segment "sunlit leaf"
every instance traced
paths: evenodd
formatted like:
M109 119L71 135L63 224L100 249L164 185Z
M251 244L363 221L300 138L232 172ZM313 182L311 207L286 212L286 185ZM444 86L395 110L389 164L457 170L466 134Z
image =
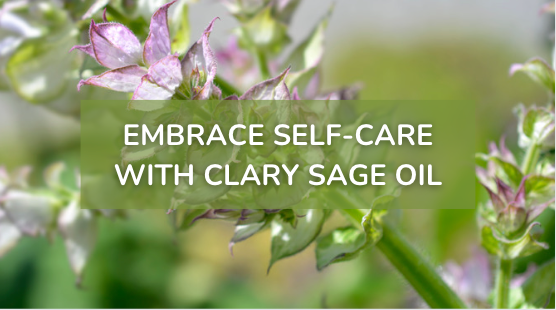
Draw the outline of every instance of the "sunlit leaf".
M361 251L377 243L382 235L382 230L380 226L372 217L372 210L362 218L361 228L350 226L336 229L325 236L318 239L316 249L317 269L321 270L333 263L350 260L356 257Z
M553 68L543 60L539 58L534 58L522 64L515 64L511 66L510 71L510 76L518 72L524 72L528 75L534 80L544 86L549 92L554 93L555 89L555 73Z
M271 258L269 266L269 270L278 260L294 255L306 248L319 234L325 218L325 210L317 209L310 209L305 216L298 219L297 224L295 228L279 219L275 219L271 224Z
M60 34L59 37L38 38L28 40L21 44L9 59L6 65L6 73L10 81L11 86L16 93L27 101L35 103L44 103L54 99L61 95L68 86L72 87L69 82L72 76L72 71L78 68L77 58L75 53L68 54L68 50L76 43L76 37L74 32L68 29L68 33ZM66 55L61 58L60 55Z

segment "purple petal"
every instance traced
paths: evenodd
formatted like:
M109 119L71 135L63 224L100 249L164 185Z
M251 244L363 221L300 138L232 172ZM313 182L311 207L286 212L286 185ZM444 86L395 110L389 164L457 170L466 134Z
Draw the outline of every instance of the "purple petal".
M489 195L493 205L495 211L498 213L505 209L505 205L501 198L487 187L487 186L483 184L483 185L486 189Z
M320 86L320 73L317 71L313 77L310 80L308 84L305 89L304 96L306 98L314 98L317 96Z
M231 95L227 97L222 100L239 100L239 97L236 95Z
M165 88L160 86L150 79L148 75L143 76L139 85L132 96L132 100L165 100L170 99L173 95L175 93Z
M83 270L96 241L97 231L96 219L92 210L85 209L81 209L77 202L73 201L69 205L60 212L58 219L58 228L64 240L67 255L72 269L78 278L76 283L80 283Z
M17 226L10 221L4 211L0 208L0 259L11 249L16 245L21 236L21 234Z
M222 97L222 91L216 85L212 84L211 97L211 99L216 99L220 100Z
M168 25L168 8L178 0L174 0L160 7L153 15L151 19L150 30L143 49L143 58L146 65L149 66L153 64L157 61L171 54L171 43Z
M208 42L208 38L212 30L214 22L218 17L213 19L205 30L201 38L191 46L184 57L181 63L182 67L182 72L184 81L189 84L192 76L198 70L205 71L208 81L211 75L213 79L216 73L216 60Z
M240 98L240 100L247 100L251 99L256 100L290 100L291 98L288 90L284 80L290 69L289 67L278 76L265 81L256 85L252 87L243 94Z
M518 206L525 206L525 198L526 194L525 192L526 188L525 187L526 181L528 178L528 176L525 176L522 180L517 190L513 203L514 204Z
M299 96L297 87L294 87L293 91L292 92L292 100L301 100L300 96Z
M498 148L495 142L492 141L488 143L489 154L494 156L498 156L499 154Z
M146 70L136 65L133 65L116 69L105 72L97 76L93 76L86 80L81 80L77 86L79 91L82 85L92 85L102 87L121 92L134 92L137 87L141 82L141 78L148 72Z
M478 165L475 169L477 177L482 184L483 186L491 185L491 179L487 171L481 167L478 167ZM488 186L488 187L492 189L490 186Z
M95 55L91 44L87 44L85 45L76 45L71 48L69 52L70 52L76 49L81 51L96 59L96 57Z
M180 62L177 55L171 55L167 56L156 62L148 68L148 74L153 82L173 93L177 87L181 84L182 80L181 67Z
M141 61L141 44L137 38L128 28L121 24L115 23L108 23L96 24L92 21L89 33L94 53L98 62L102 65L108 68L113 69L127 66L137 64Z
M496 178L496 182L498 193L499 196L500 194L507 203L511 202L514 197L514 195L513 191L510 186L509 186L503 182L498 178Z
M519 71L520 70L524 68L523 64L512 64L509 71L509 75L512 76L516 73L515 72Z
M212 79L207 81L201 89L194 95L192 99L195 100L202 100L217 99L221 99L222 94L220 89L215 85L212 83Z

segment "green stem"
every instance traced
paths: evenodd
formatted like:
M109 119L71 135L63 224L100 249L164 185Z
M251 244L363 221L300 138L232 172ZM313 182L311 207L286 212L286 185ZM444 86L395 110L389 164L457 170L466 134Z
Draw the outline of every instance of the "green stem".
M536 165L540 156L540 147L537 143L533 142L529 147L526 152L524 159L522 163L522 170L524 175L526 175L534 171Z
M449 286L445 283L432 264L425 259L405 238L396 228L383 220L382 225L383 235L376 245L379 249L412 286L416 291L431 308L467 308L465 304ZM360 222L365 211L350 209L340 210L353 220Z
M239 96L241 93L240 91L227 81L217 75L214 80L215 84L220 88L223 93L223 96L226 97L235 94Z
M509 307L509 294L510 282L512 275L513 261L510 259L504 259L500 258L498 262L498 268L496 276L495 285L495 297L494 308L500 309L504 309Z
M271 76L269 68L267 62L266 55L263 50L257 49L256 48L255 52L261 76L263 80L271 79L270 78Z

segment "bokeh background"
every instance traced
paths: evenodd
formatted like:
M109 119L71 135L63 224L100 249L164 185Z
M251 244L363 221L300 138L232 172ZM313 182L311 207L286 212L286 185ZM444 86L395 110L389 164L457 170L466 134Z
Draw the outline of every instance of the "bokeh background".
M277 263L267 276L266 270L270 256L269 231L264 232L236 245L233 258L228 251L228 242L233 232L233 223L217 221L200 221L187 232L175 234L168 223L168 217L161 210L144 210L130 213L127 220L101 220L98 243L86 269L82 289L75 287L75 277L69 267L61 238L56 238L51 244L43 238L25 238L10 252L0 259L0 307L79 308L164 307L273 307L380 307L387 308L423 306L411 289L378 251L370 249L354 261L333 265L322 272L317 272L312 247L297 255ZM545 1L499 0L473 0L459 1L427 0L417 1L335 0L335 8L327 30L326 52L323 62L323 84L325 89L334 89L356 82L363 82L360 99L469 99L477 102L476 127L476 150L485 152L488 141L497 140L505 133L510 148L516 150L516 122L511 109L519 102L544 104L547 98L542 89L524 75L508 76L511 63L522 62L536 55L550 60L553 46L554 15L538 13ZM10 168L26 164L34 167L33 179L40 183L41 170L51 162L63 160L71 167L77 167L79 160L79 120L75 117L62 115L44 107L26 102L10 91L1 91L0 96L0 163ZM474 210L405 210L399 214L401 229L430 260L441 266L449 262L462 264L480 249ZM236 22L218 1L203 1L191 5L189 11L192 38L196 38L215 15L221 18L211 37L212 47L224 47ZM303 0L293 19L289 32L294 42L301 42L333 1ZM547 211L542 220L551 249L535 255L533 262L539 263L554 256L554 211ZM518 263L518 273L526 270L526 263ZM478 200L484 194L478 189Z

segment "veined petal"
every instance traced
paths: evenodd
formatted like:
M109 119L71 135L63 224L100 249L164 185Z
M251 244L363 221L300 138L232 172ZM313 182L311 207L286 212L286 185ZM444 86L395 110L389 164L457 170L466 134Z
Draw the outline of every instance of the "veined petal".
M0 258L16 245L18 241L21 236L21 234L18 229L8 218L4 211L0 208Z
M148 74L152 81L160 86L165 88L173 94L176 88L181 84L182 80L181 65L177 55L171 55L163 58L153 64L148 70Z
M141 82L142 77L147 74L147 70L136 65L133 65L125 67L119 68L105 72L100 75L90 77L89 79L80 81L77 86L79 91L82 85L92 85L102 87L121 92L134 92L137 87Z
M70 52L76 49L81 51L96 59L96 57L94 53L94 51L91 44L88 44L84 45L76 45L71 48L69 52Z
M96 240L96 220L91 210L81 209L74 200L69 206L62 210L58 219L58 226L64 240L69 261L72 269L78 277L78 284L84 267Z
M294 87L293 91L292 92L292 100L301 100L300 96L299 96L297 87Z
M207 78L210 76L214 77L216 73L216 60L208 42L208 39L213 27L213 24L218 17L213 19L205 30L201 38L191 46L182 60L181 64L184 81L189 84L191 79L192 73L198 70L202 70Z
M108 68L113 69L127 66L137 64L141 61L141 45L138 39L128 28L121 24L115 23L106 23L96 24L92 21L89 33L91 42L96 59L100 64Z
M174 0L159 8L153 15L151 19L149 34L145 42L143 53L143 58L146 65L149 66L171 54L171 43L168 22L168 8L178 0Z
M525 206L526 192L526 180L527 180L529 176L525 176L522 180L516 192L515 197L513 203L514 204L518 206L523 207Z
M135 91L133 95L132 100L165 100L169 99L173 96L174 92L160 86L153 81L149 76L150 75L146 75L142 77L141 82Z
M25 192L12 190L7 193L2 199L5 213L12 223L17 226L19 230L23 233L31 236L46 235L54 220L54 209L51 201L48 197L30 194Z
M290 69L288 68L278 76L260 83L252 87L243 94L240 98L240 100L247 100L251 99L256 100L290 100L291 98L289 91L284 81L285 78Z
M498 196L502 198L507 203L512 202L514 195L513 191L510 186L506 184L501 180L497 177L495 180L497 187Z
M205 68L207 76L207 81L211 81L215 79L217 67L216 59L212 50L209 44L209 36L212 31L213 23L218 17L213 19L209 25L205 30L202 37L203 56L205 60L206 64Z

